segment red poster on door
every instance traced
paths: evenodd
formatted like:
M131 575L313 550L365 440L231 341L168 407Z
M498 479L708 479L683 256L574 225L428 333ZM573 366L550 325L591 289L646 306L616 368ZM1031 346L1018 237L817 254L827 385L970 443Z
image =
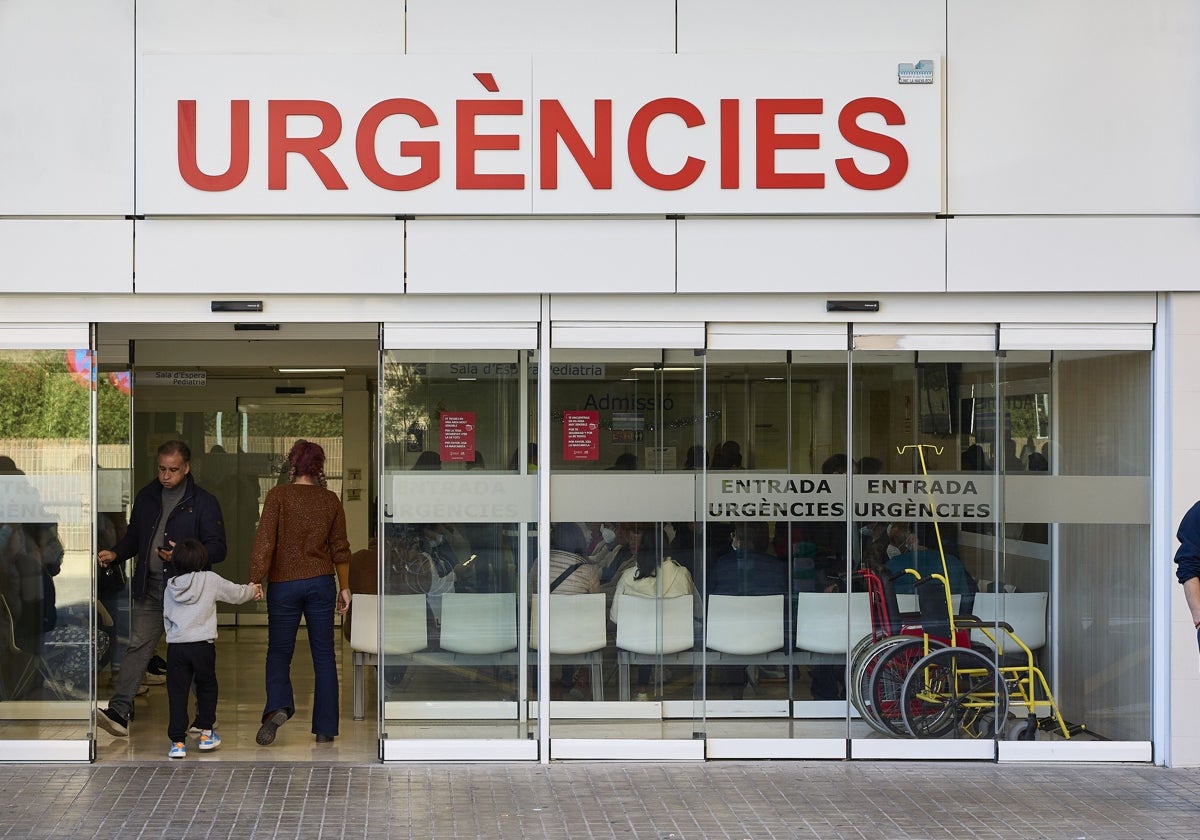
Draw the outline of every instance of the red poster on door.
M564 421L563 456L565 461L595 461L599 459L599 411L583 410L585 411L564 411Z
M475 412L440 412L441 439L440 444L440 456L442 462L473 462L475 458Z

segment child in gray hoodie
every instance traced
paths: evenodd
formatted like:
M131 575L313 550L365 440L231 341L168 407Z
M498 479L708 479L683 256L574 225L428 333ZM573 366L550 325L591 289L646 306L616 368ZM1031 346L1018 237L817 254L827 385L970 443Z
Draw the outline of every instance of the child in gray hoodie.
M167 669L166 684L169 702L169 718L168 733L172 746L168 754L170 758L186 757L186 734L188 729L189 691L194 680L197 699L196 725L201 731L198 747L202 751L212 750L220 745L220 737L214 731L218 690L215 668L215 640L217 636L216 601L239 604L262 599L263 591L261 584L234 584L213 571L204 571L207 561L206 549L198 540L189 539L175 546L173 557L174 576L166 583L163 614L167 645Z

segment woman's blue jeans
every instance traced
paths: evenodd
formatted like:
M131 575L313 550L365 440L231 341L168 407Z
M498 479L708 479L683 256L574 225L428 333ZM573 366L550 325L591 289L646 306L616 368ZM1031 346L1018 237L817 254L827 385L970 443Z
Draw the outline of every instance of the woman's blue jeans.
M336 599L336 587L333 576L321 576L308 579L269 583L266 596L268 607L268 645L266 657L266 701L264 716L281 708L291 717L295 712L295 702L290 673L301 617L306 623L315 679L312 727L312 733L335 736L339 734L339 691L334 650L334 611Z

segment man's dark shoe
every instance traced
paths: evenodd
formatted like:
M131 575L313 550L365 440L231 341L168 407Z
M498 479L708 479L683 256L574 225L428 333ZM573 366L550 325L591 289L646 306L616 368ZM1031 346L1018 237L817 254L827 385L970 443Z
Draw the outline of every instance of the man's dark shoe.
M275 740L277 729L289 719L285 710L280 709L273 712L268 716L259 729L255 739L258 745L265 746L270 745Z
M315 738L317 743L328 743L334 741L335 736L324 734L316 734Z
M155 655L148 661L147 670L148 674L165 676L167 672L167 663L161 656Z
M98 725L110 733L117 736L128 736L129 732L128 725L129 721L114 710L106 708L98 710L97 719Z

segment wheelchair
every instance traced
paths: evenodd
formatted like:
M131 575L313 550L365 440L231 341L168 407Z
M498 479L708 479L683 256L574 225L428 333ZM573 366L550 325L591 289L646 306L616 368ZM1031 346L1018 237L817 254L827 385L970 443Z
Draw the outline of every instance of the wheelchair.
M1064 720L1042 671L1035 664L1033 653L1006 622L985 622L974 616L955 616L940 527L933 521L942 570L923 579L915 569L904 570L914 578L919 614L900 615L891 581L871 572L859 572L866 579L872 605L872 633L859 642L852 651L850 696L863 719L881 734L922 738L942 737L952 733L971 738L1002 738L1034 740L1039 731L1058 731L1066 740L1086 730L1082 724L1071 724ZM919 458L921 475L928 473L923 450L929 447L940 454L941 448L927 443L896 447L899 454L913 449ZM977 630L993 645L971 645L971 632ZM1024 708L1025 714L1010 726L1010 707ZM1024 657L1011 655L1012 644L1019 648ZM1009 657L1003 655L1004 643L1008 643ZM1050 711L1045 717L1038 714L1042 708ZM1021 660L1019 664L1005 664L1012 659Z
M855 707L866 722L884 735L920 738L959 737L1034 740L1039 731L1057 732L1066 740L1085 731L1086 726L1065 721L1042 671L1036 666L1033 653L1006 622L985 622L974 616L955 616L950 606L952 602L947 576L935 573L915 584L920 613L911 616L887 610L886 584L881 580L869 585L886 607L878 612L884 631L875 629L874 611L872 636L883 636L859 648L852 669ZM991 642L991 646L970 643L970 631L979 631Z

